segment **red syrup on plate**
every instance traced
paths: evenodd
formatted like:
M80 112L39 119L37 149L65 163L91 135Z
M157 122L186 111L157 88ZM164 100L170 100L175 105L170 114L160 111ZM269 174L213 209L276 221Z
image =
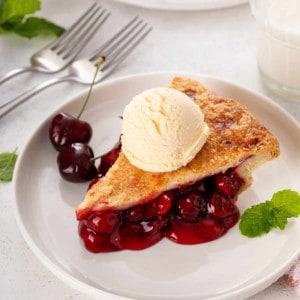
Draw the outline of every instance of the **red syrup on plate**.
M238 222L240 216L238 208L235 204L238 192L245 182L237 173L235 167L224 172L203 179L189 185L179 187L170 191L165 192L151 201L122 211L114 211L92 212L85 219L80 221L78 228L79 234L82 239L87 250L96 253L117 251L126 249L133 250L141 250L149 247L157 243L165 237L174 242L181 244L196 244L208 242L217 239L222 236L232 227Z

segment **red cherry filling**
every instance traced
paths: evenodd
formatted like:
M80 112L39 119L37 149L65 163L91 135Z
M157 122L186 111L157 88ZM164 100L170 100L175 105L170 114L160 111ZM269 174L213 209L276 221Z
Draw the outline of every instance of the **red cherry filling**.
M208 209L210 213L211 214L216 217L220 218L224 218L230 216L234 213L235 207L235 206L232 202L230 197L220 192L215 192L210 199L208 203Z
M172 205L175 195L172 191L170 191L162 194L155 199L155 200L150 202L145 205L145 216L148 220L149 219L157 217L159 218L166 214L170 209Z
M80 236L83 240L86 248L87 249L92 252L96 253L100 252L99 249L101 249L101 252L110 252L115 251L120 249L113 243L113 235L109 235L97 233L87 226L87 222L84 220L79 223L78 231Z
M178 198L177 201L176 205L177 215L180 219L186 222L195 222L199 219L199 214L203 214L206 213L207 209L207 201L204 196L202 192L191 192Z
M228 171L198 181L192 184L169 191L163 193L148 203L138 205L122 211L114 211L92 212L86 219L79 222L79 235L83 240L86 248L92 252L106 252L126 249L135 250L139 250L147 248L159 242L163 237L180 244L195 244L207 242L217 239L223 235L239 221L239 211L236 205L234 204L237 198L237 194L245 182L237 173L235 169L229 169Z
M172 226L166 232L166 237L173 241L177 243L184 244L195 244L202 243L214 240L222 236L226 231L226 229L221 220L215 218L210 215L206 215L193 223L186 222L176 219L172 220Z
M223 193L231 196L236 194L244 184L245 183L243 179L233 170L235 169L229 169L224 173L217 174L215 180L216 188Z
M120 227L119 231L120 239L119 248L122 249L139 250L147 248L155 244L162 239L164 235L164 231L161 229L165 228L166 222L162 220L157 219L150 221L144 221L137 223L132 223L124 224Z
M120 220L119 214L116 212L104 212L100 214L91 214L87 219L87 227L91 228L93 230L97 233L101 233L110 234L115 231L115 229L119 226Z

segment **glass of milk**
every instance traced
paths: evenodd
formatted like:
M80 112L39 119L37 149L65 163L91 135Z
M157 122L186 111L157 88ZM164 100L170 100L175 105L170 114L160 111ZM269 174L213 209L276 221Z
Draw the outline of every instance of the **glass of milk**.
M250 0L250 4L257 28L257 56L258 64L263 81L268 87L277 92L290 96L290 98L300 100L300 0Z

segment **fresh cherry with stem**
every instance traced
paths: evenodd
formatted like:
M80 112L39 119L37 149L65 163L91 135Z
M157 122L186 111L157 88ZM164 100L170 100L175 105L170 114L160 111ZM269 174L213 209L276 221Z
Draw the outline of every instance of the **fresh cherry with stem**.
M50 140L56 150L60 151L66 146L76 142L83 143L87 144L90 140L92 135L92 128L88 122L80 120L64 112L61 112L53 118L49 128L49 134Z
M94 155L92 150L90 146L86 144L78 143L73 143L73 144L65 146L59 153L57 158L57 162L60 174L65 180L73 182L81 182L90 180L94 179L97 175L97 169L94 163Z
M97 74L101 65L105 59L105 58L101 56L97 64L97 68L93 79L87 96L79 113L77 117L74 117L67 113L61 112L54 116L49 126L49 138L51 142L55 149L59 151L64 148L64 147L73 143L82 143L87 144L90 140L92 136L93 131L91 126L87 121L79 120L86 107L90 97L92 89L94 85Z
M59 153L57 160L59 171L61 175L65 180L73 182L79 182L88 181L102 177L103 177L108 170L113 164L118 157L121 147L120 140L109 152L108 152L99 156L95 157L91 147L87 144L79 143L74 143L70 145L65 146ZM96 159L101 159L98 169L96 168L95 163Z

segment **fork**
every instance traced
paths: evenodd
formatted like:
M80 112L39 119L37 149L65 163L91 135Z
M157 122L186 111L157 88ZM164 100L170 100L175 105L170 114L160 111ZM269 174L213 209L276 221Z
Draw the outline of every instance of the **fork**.
M97 83L101 81L111 73L133 50L150 32L153 29L144 20L137 16L128 23L111 38L86 58L75 61L69 66L68 75L51 79L42 83L27 91L15 98L0 106L0 118L27 100L34 95L48 87L61 82L68 81L73 81L84 84ZM98 63L101 58L102 62L97 73L96 71L98 67Z
M19 74L30 71L37 71L47 73L52 73L60 71L68 65L76 56L81 51L96 32L99 27L106 21L110 14L107 10L102 8L99 4L95 3L87 9L87 10L78 20L73 23L69 29L64 32L64 34L40 50L31 57L31 65L26 67L16 69L9 72L7 74L0 78L0 85L9 79Z

